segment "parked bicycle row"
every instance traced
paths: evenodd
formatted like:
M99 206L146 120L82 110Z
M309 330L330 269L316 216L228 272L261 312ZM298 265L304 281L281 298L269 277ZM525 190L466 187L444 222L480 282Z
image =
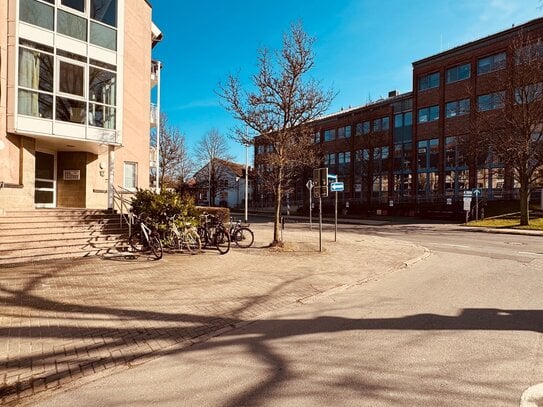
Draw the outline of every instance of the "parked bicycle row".
M198 254L204 249L216 249L221 254L227 254L232 244L241 248L248 248L254 244L254 234L248 224L244 224L239 220L230 219L229 228L215 215L204 213L199 217L199 222L188 222L177 215L163 215L164 222L159 225L154 224L146 216L144 212L140 214L132 214L132 229L129 239L129 246L136 252L148 253L157 259L162 258L164 249L177 252L183 252L191 254Z

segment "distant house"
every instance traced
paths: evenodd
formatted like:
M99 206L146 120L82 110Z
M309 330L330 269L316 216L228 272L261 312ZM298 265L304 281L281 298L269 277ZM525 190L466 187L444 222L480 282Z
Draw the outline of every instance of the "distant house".
M197 200L199 204L215 206L222 206L232 208L242 208L245 204L245 198L246 172L245 165L232 162L220 159L213 159L194 174L194 178L198 186L198 193ZM248 201L251 202L252 196L251 168L249 166L248 191Z

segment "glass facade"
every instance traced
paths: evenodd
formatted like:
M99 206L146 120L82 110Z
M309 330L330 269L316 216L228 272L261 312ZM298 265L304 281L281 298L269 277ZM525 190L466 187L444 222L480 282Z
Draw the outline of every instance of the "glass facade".
M19 42L18 55L18 113L22 115L109 129L116 129L117 97L117 73L114 65L58 48L54 51L53 47L33 41L21 38ZM117 0L67 0L46 2L38 0L19 0L19 16L21 21L45 29L53 31L56 23L57 34L66 36L76 40L116 50ZM87 35L90 26L91 36ZM90 10L85 6L90 4Z
M90 0L90 10L85 9L86 0L62 0L56 7L53 1L35 0L19 0L19 19L24 22L54 32L56 18L56 29L58 33L83 42L89 42L94 45L112 50L117 50L117 0Z

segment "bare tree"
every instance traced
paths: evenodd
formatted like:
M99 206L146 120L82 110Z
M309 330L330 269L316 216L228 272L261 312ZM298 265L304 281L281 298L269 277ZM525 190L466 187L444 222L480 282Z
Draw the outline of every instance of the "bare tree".
M185 182L189 174L193 171L194 165L188 153L185 137L181 132L178 127L169 123L168 117L165 113L161 113L160 142L159 166L160 166L159 184L161 188L172 187L176 187ZM156 133L154 133L151 142L156 149ZM152 175L156 178L156 169Z
M272 54L265 48L258 52L258 71L252 78L252 90L244 90L238 76L230 75L226 83L219 86L218 93L228 111L244 124L235 129L235 139L244 144L254 142L247 136L246 125L258 133L257 144L265 147L267 152L257 164L257 171L261 180L266 180L265 185L274 196L274 226L273 245L280 244L280 222L282 199L285 194L289 192L303 167L314 166L318 163L317 155L312 147L312 132L309 126L310 122L325 112L328 108L334 96L333 90L323 91L318 81L306 77L314 63L312 48L314 40L304 32L302 24L292 24L289 34L283 35L282 49Z
M229 152L229 149L226 137L221 134L217 129L210 129L198 143L196 155L199 162L202 167L198 172L197 178L200 188L204 188L208 190L210 200L209 204L214 206L216 197L219 196L220 192L227 188L225 181L227 176L227 161L233 159Z
M540 179L543 162L543 138L542 134L543 114L543 42L539 39L535 40L522 32L511 43L507 53L508 57L504 67L496 73L496 82L503 85L502 91L492 94L489 100L492 106L483 106L480 98L477 108L472 111L470 129L463 142L465 151L471 151L478 164L491 158L498 161L511 171L513 178L519 185L521 225L529 225L529 204L531 191Z

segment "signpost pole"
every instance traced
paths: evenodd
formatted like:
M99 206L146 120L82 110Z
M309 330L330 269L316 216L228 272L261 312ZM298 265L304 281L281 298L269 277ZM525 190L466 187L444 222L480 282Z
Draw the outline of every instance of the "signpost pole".
M319 252L322 252L322 197L319 196Z
M479 219L479 195L478 193L474 195L476 195L476 221L480 220Z
M338 201L338 193L336 190L335 195L335 229L334 238L334 242L337 242L337 223L338 215L337 211Z
M312 191L310 191L309 198L309 216L310 230L312 230Z

